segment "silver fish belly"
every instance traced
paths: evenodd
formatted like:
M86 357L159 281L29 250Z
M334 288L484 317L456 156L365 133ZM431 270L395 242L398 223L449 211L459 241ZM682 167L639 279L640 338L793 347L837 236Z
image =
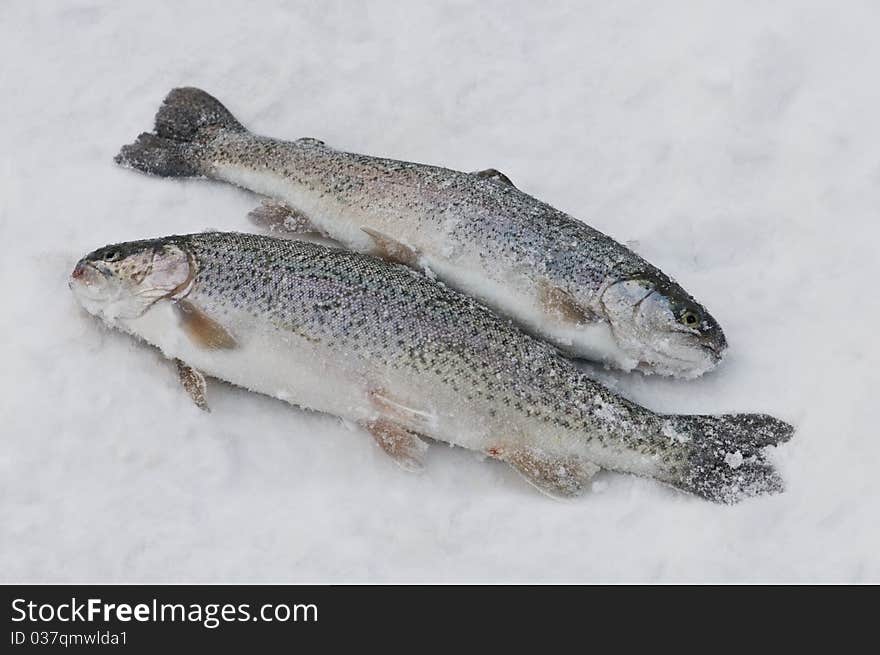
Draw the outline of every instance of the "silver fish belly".
M584 375L555 349L523 332L481 304L406 267L363 255L305 242L234 233L208 233L119 244L98 249L78 262L69 284L84 308L109 323L154 345L179 363L185 388L201 390L200 375L213 377L299 405L341 417L362 426L405 469L422 467L426 437L480 452L508 463L539 489L553 496L573 496L587 489L591 478L600 468L647 476L722 503L782 489L780 477L765 460L764 447L789 439L792 427L767 415L690 416L658 415L615 394Z
M229 182L275 199L276 207L255 214L282 225L286 213L297 231L312 230L327 235L351 250L375 254L427 270L444 282L516 320L522 328L549 341L569 355L604 362L619 368L694 378L718 364L727 342L715 319L671 278L613 239L517 189L504 175L493 170L471 173L338 151L315 139L283 141L251 134L215 99L199 89L175 89L168 97L157 115L155 133L142 135L134 144L124 147L116 159L120 164L160 176L200 176Z

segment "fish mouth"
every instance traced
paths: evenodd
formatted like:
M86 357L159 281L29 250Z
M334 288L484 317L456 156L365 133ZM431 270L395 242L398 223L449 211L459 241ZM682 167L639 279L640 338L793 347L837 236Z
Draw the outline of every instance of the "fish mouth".
M722 359L723 355L726 350L726 346L720 346L713 344L701 344L702 349L709 353L710 357L716 362L720 361Z
M727 345L721 346L714 343L691 343L682 349L670 350L659 348L647 348L642 351L637 368L644 373L657 373L684 378L695 378L716 367L722 358Z
M727 340L716 324L714 330L703 336L707 339L702 341L700 345L717 364L723 357L728 348Z
M85 272L86 268L86 264L81 261L79 261L74 268L70 275L71 281L78 278L82 277Z
M90 263L82 260L76 264L68 279L68 285L81 306L92 314L100 314L114 298L114 292L108 280L111 276Z
M68 280L68 284L71 289L81 292L87 290L93 289L96 284L108 276L91 263L80 260L73 269Z

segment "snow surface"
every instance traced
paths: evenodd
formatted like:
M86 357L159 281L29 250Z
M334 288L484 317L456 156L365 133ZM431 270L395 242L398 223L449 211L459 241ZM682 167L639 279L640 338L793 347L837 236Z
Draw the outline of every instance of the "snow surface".
M5 0L0 9L0 259L4 299L0 322L0 581L880 581L880 437L875 419L878 383L876 263L880 226L880 93L877 89L880 7L870 2L495 3L223 2L39 2ZM785 494L724 508L630 476L601 474L592 494L566 504L542 497L505 466L460 450L434 446L424 475L405 475L370 440L333 419L217 383L210 384L211 415L198 411L178 387L172 368L155 352L105 329L78 308L66 280L78 256L108 242L211 228L246 229L245 215L259 200L227 185L153 179L115 167L111 160L118 148L149 127L164 93L178 85L198 85L217 95L247 126L277 137L315 136L346 149L473 170L496 166L525 190L629 243L703 300L725 328L732 349L719 370L693 382L597 372L618 390L657 410L686 412L767 411L796 423L798 434L774 456L789 484Z

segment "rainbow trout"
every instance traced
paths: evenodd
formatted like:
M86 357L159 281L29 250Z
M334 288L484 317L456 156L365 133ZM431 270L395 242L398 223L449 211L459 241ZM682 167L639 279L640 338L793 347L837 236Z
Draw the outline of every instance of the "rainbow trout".
M272 198L250 214L256 222L292 232L318 232L349 248L424 269L451 286L480 300L571 356L600 361L617 368L693 378L716 366L728 344L716 320L675 281L615 240L517 189L506 176L494 170L466 173L438 167L342 152L311 138L283 141L256 135L246 130L218 100L196 88L179 88L168 94L156 117L154 133L141 134L135 142L122 148L115 160L121 165L159 176L204 177L231 183Z
M332 414L359 425L404 469L421 469L428 438L470 449L508 463L539 489L554 497L574 496L588 488L590 479L600 468L646 476L714 501L729 502L782 489L781 477L765 459L765 448L790 439L791 426L761 413L708 416L658 414L618 396L582 373L553 347L525 333L483 305L404 266L313 243L237 233L206 233L138 241L103 247L82 258L71 273L70 286L83 307L109 324L160 348L166 356L177 361L181 382L199 406L206 407L206 375L301 406Z

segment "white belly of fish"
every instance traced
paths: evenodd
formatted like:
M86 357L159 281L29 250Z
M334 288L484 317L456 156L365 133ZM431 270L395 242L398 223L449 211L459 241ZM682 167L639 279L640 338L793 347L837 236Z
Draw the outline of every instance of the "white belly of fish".
M358 372L346 367L344 361L324 356L312 344L294 337L285 340L278 331L261 330L244 319L230 322L239 346L228 349L206 349L194 343L180 327L178 315L170 301L160 301L139 318L121 321L123 328L159 348L168 358L177 358L206 375L276 398L311 409L329 413L355 421L367 419L374 411L369 402L367 386Z
M119 326L160 349L166 357L179 359L205 375L306 408L330 414L359 423L383 416L419 434L474 450L483 451L501 437L510 438L511 421L500 417L489 422L487 407L462 405L458 397L430 379L392 371L381 367L368 370L353 356L345 357L295 335L264 328L250 316L230 317L229 328L239 345L229 349L206 349L193 342L181 328L178 315L171 301L160 301L139 318L119 321ZM377 402L377 394L385 399Z

